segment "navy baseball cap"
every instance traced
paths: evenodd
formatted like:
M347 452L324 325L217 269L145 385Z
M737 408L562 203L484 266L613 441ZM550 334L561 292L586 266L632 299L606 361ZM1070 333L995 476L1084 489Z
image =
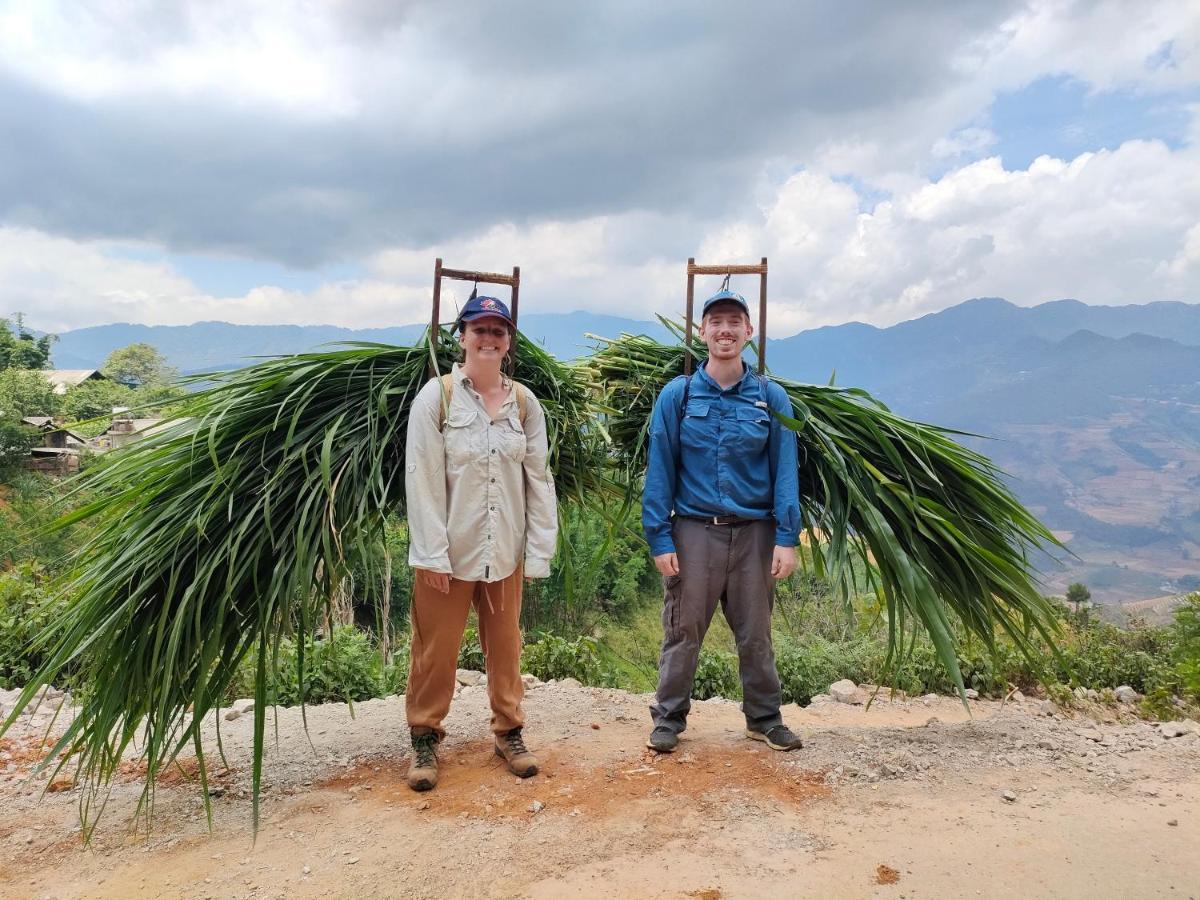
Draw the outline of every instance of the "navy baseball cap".
M729 302L740 306L748 317L750 313L748 305L742 296L730 290L721 290L705 301L703 305L701 318L715 305L724 302Z
M460 327L465 322L486 316L495 316L503 319L511 326L516 328L507 305L497 298L488 296L479 296L470 298L460 312L456 325Z

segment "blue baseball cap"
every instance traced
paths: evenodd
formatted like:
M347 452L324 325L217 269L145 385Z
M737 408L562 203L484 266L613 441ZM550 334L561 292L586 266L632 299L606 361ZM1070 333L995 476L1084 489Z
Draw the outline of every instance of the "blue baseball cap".
M730 290L721 290L706 300L703 304L701 318L715 305L724 302L729 302L740 306L748 317L750 314L748 304L742 296Z
M497 298L489 296L480 296L469 299L460 312L456 326L461 328L462 324L477 318L492 316L502 318L511 326L515 328L515 323L506 304Z

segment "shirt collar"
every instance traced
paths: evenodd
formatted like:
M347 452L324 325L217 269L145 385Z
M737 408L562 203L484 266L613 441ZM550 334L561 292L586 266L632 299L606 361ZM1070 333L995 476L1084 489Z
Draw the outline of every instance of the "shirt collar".
M697 366L697 372L706 383L719 393L725 391L707 372L707 364L708 360L706 359ZM740 392L747 382L753 375L751 368L742 359L743 373L743 377L734 385L727 390Z
M460 363L455 362L452 367L452 376L456 386L460 384L469 388L475 390L472 380L466 375ZM502 372L502 384L505 390L511 392L513 383L512 379Z

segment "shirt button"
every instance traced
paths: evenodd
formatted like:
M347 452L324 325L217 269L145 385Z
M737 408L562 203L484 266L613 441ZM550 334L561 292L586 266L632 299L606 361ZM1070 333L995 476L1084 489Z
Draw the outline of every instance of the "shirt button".
M489 507L490 511L495 511L495 507L494 506L490 506L492 507Z
M489 452L494 455L496 453L496 449L493 449Z
M495 483L496 479L493 477L494 478L490 478L490 482L493 483Z

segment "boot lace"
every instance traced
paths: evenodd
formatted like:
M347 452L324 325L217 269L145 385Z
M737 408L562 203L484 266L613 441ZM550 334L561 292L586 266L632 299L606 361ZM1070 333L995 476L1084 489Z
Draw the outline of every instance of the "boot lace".
M519 727L508 732L504 737L505 744L510 754L514 755L524 754L528 752L524 744L522 733Z
M436 757L435 748L437 741L436 735L429 734L412 738L412 742L416 764L419 768L429 768L436 765Z

